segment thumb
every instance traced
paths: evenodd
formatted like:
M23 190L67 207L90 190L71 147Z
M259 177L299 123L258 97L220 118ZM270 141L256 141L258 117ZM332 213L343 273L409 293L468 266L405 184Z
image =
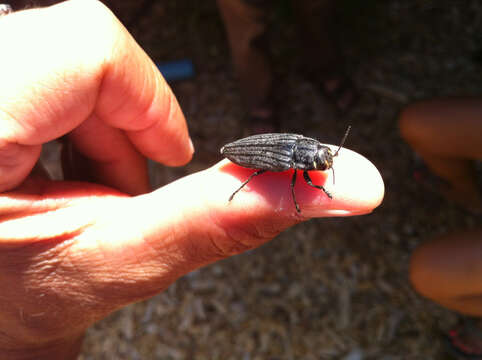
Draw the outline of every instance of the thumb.
M208 169L181 179L149 194L127 199L129 208L117 209L117 216L110 217L116 222L116 239L125 239L109 246L111 251L106 254L111 264L120 261L117 266L120 275L127 270L125 262L135 264L140 273L138 279L148 296L161 290L181 276L197 268L221 259L259 246L295 224L313 217L348 216L367 214L381 203L384 192L383 181L375 166L362 156L344 148L336 159L336 185L332 184L331 172L312 172L311 177L314 184L324 184L332 195L332 200L324 193L307 185L301 177L294 190L301 209L301 215L295 211L290 186L292 173L266 173L255 178L229 202L228 198L253 171L239 167L227 161L223 161ZM130 249L121 259L116 255L120 252L125 252L126 247ZM115 224L107 224L104 229L111 232ZM133 237L132 231L142 231Z

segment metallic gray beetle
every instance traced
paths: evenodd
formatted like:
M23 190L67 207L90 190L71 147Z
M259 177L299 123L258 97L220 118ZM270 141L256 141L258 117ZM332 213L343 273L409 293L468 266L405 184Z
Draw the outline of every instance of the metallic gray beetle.
M348 127L337 151L333 154L330 148L311 138L305 137L301 135L284 133L263 134L250 136L225 145L220 150L221 154L233 162L243 167L257 169L230 197L229 201L254 177L267 171L280 172L291 169L295 169L291 182L291 191L295 207L298 213L301 213L296 199L294 190L297 174L297 170L303 170L303 176L307 184L313 187L324 191L329 198L332 198L331 194L322 186L313 184L308 172L311 170L327 170L331 168L334 175L333 164L333 158L337 156L349 133L351 127Z

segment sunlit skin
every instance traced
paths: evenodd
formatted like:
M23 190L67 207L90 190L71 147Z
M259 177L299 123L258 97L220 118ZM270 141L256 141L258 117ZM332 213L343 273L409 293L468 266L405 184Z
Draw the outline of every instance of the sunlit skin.
M210 168L180 179L155 191L149 192L146 157L170 166L183 165L192 158L193 149L183 114L174 96L150 59L108 9L95 0L73 0L48 8L15 12L0 18L0 32L3 36L0 63L0 268L0 359L74 359L79 353L84 332L91 325L119 308L157 294L188 272L221 259L260 246L291 226L313 217L367 215L381 203L385 190L378 170L365 157L343 148L337 159L336 199L326 199L306 184L297 185L298 199L304 210L303 217L294 215L289 190L285 185L290 173L268 174L260 181L252 185L234 202L228 203L227 198L250 171L224 160ZM68 144L69 156L64 156L64 167L70 170L70 181L51 181L35 166L43 143L60 138ZM314 171L313 181L331 184L331 174Z

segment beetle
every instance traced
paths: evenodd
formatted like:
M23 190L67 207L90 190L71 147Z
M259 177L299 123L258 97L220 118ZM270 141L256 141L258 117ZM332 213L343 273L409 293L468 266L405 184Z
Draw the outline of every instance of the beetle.
M221 154L236 164L246 168L256 169L256 171L248 177L234 193L230 196L228 201L231 201L238 192L256 176L268 171L279 172L294 169L290 186L293 200L297 212L301 213L299 206L296 200L294 189L298 170L302 170L304 179L307 184L322 191L331 199L332 195L321 185L314 185L310 177L308 171L313 170L319 170L324 171L332 168L334 180L333 158L337 156L347 137L351 127L349 125L337 150L334 154L328 146L322 144L316 140L302 135L286 133L274 133L253 135L227 144L220 149Z

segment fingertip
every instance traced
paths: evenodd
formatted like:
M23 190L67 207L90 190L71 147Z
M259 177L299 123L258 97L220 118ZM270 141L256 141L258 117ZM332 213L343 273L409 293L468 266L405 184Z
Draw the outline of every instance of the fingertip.
M194 146L191 138L190 138L186 120L183 112L174 94L164 80L162 80L164 86L162 95L158 96L159 118L157 123L150 131L157 136L157 146L152 146L152 159L162 163L168 166L180 166L184 165L190 161L194 152Z
M42 149L41 145L23 145L16 143L9 143L5 142L0 139L0 192L11 190L22 183L34 167L40 156L41 150Z
M342 148L334 162L335 182L333 186L333 191L341 203L354 212L370 212L382 203L384 195L384 182L380 173L374 164L364 156L354 151L344 148ZM333 182L333 173L329 172L327 180L328 184Z
M191 139L189 133L186 120L182 110L173 92L155 66L152 63L150 76L155 80L151 89L154 93L146 110L140 113L136 114L135 126L127 131L128 136L142 154L151 159L169 166L180 166L185 164L191 160L194 152L194 147Z

